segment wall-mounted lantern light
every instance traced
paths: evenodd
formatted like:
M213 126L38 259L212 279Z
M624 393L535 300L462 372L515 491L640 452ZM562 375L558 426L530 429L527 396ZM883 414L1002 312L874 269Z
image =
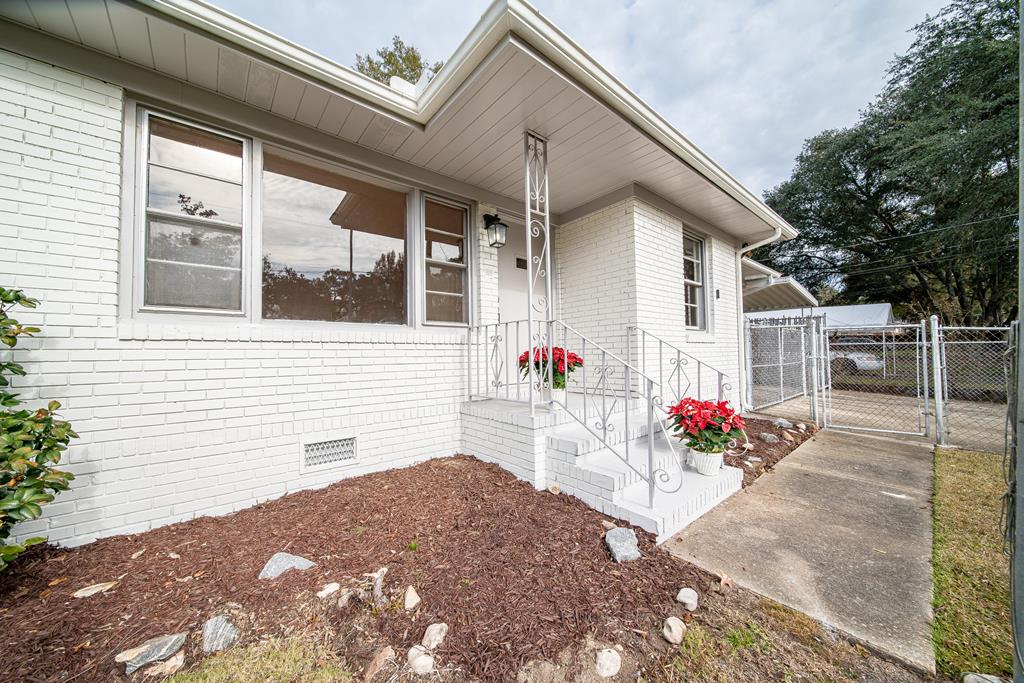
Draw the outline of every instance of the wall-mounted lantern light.
M500 248L506 244L507 230L507 225L499 219L501 218L496 214L484 214L483 216L488 242L491 247Z

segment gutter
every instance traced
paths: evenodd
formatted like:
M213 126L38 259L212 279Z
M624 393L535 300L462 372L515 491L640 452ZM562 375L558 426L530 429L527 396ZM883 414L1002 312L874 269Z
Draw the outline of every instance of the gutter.
M745 318L743 310L743 281L742 270L743 254L779 240L783 234L782 225L776 225L771 236L750 244L745 244L735 250L737 318L739 369L739 393L741 410L750 408L747 398L746 390L748 379L747 374L746 331Z

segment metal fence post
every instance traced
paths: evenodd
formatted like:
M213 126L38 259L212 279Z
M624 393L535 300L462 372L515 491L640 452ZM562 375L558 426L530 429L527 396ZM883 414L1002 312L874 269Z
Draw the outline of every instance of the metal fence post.
M931 346L935 407L936 443L942 445L945 441L944 404L941 361L942 356L940 348L941 344L939 336L939 321L937 315L931 315L930 320Z
M921 320L919 330L920 340L919 344L925 351L922 355L923 368L924 410L925 419L924 426L924 434L926 437L931 436L931 422L930 417L931 413L929 368L927 348L927 328L925 320Z

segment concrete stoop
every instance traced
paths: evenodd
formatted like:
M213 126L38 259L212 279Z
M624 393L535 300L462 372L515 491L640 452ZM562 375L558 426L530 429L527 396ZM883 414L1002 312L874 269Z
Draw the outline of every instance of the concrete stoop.
M716 477L702 475L693 468L680 462L683 456L677 444L674 452L656 424L652 450L657 483L652 507L649 486L645 480L649 467L646 414L642 411L630 412L628 429L624 412L611 419L612 428L605 437L608 447L597 436L575 421L549 428L546 441L548 483L557 484L563 492L577 497L601 512L630 522L656 535L660 544L742 488L743 472L736 468L725 466Z
M703 476L691 467L680 464L681 452L674 438L675 452L666 440L660 426L656 424L653 451L657 485L652 507L646 478L649 467L647 414L637 402L631 402L628 412L624 403L610 414L608 432L597 431L598 418L589 413L586 425L566 410L536 409L531 417L528 407L512 401L484 400L465 403L461 411L463 452L497 464L540 489L555 484L565 493L579 498L596 510L639 526L656 535L660 544L740 489L743 473L738 468L724 467L716 477Z

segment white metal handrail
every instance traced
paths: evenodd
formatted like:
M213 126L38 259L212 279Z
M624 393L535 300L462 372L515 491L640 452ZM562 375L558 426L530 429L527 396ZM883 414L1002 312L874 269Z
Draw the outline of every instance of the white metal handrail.
M559 408L583 427L648 485L648 503L653 508L656 489L672 494L682 488L683 464L665 424L656 411L662 409L663 402L657 391L661 385L641 370L560 320L533 321L517 320L471 327L469 333L470 399L502 399L530 404L531 415L536 407ZM554 395L554 365L550 361L542 368L543 378L532 368L534 350L545 350L550 360L556 347L571 351L583 358L583 364L567 382L568 392L563 400ZM638 465L631 445L630 426L632 407L637 400L641 403L646 424L646 463ZM655 438L662 439L672 454L671 460L679 470L678 485L668 487L674 476L665 468L655 466ZM613 421L621 405L624 433L620 445L611 436L618 430ZM519 360L525 352L527 361L525 372L520 369Z
M725 400L732 387L728 375L707 363L684 351L662 338L637 326L627 326L627 360L632 365L638 365L642 372L656 377L660 393L669 392L669 397L673 403L677 403L695 389L695 397L704 398L703 376L707 370L714 381L715 395L718 401ZM695 378L691 377L688 370L692 363L695 370ZM661 405L662 410L668 410L669 405ZM666 359L669 369L666 374Z

